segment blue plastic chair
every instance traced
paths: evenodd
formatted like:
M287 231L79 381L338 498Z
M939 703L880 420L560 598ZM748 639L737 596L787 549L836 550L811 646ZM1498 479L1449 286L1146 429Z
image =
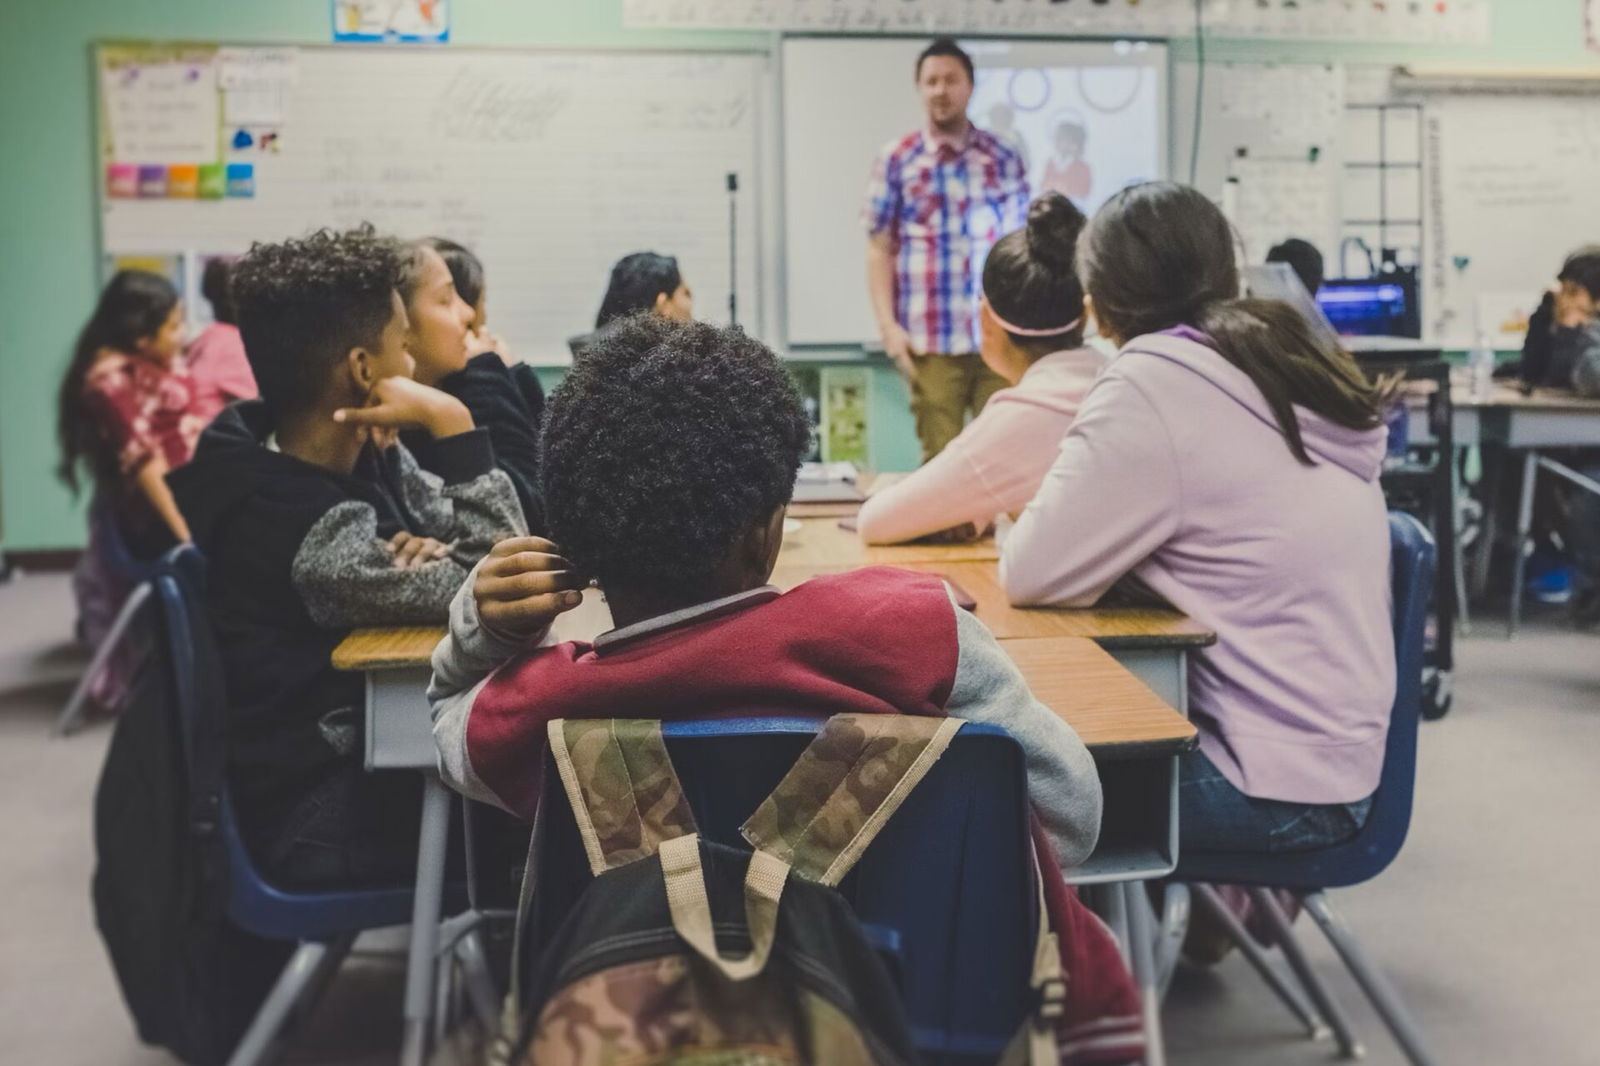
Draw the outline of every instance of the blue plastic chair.
M311 1004L337 969L359 932L409 922L413 892L410 887L333 892L289 893L274 887L260 874L242 838L225 786L209 803L225 858L228 918L241 930L266 938L299 941L296 950L231 1057L228 1066L250 1066L267 1060L293 1013ZM201 669L201 656L216 656L199 597L205 564L193 547L179 547L164 559L153 582L155 598L164 620L162 651L169 659L188 763L193 772L195 744L200 730L213 727L224 697L207 683L207 678L220 678L220 670Z
M1381 776L1366 824L1352 840L1333 847L1305 853L1206 853L1181 855L1173 879L1191 884L1197 901L1228 927L1248 959L1314 1035L1321 1030L1316 1017L1280 977L1209 885L1219 883L1251 886L1252 902L1267 914L1289 964L1332 1029L1346 1058L1362 1053L1339 1006L1311 969L1271 889L1288 889L1304 895L1305 908L1329 940L1412 1063L1422 1066L1434 1062L1396 992L1369 962L1325 895L1325 889L1361 884L1380 874L1398 854L1407 835L1413 804L1426 618L1435 575L1435 543L1426 528L1411 515L1393 512L1389 515L1393 614L1397 683Z
M106 565L127 588L128 593L106 633L95 649L71 696L56 720L52 731L58 736L68 736L81 725L89 704L90 693L128 633L149 602L153 592L152 582L163 567L165 560L142 559L135 556L117 520L114 508L98 494L90 505L89 524L99 535L93 541L104 553Z
M1018 743L997 727L968 723L839 887L902 987L913 1038L926 1064L992 1064L1026 1017L1036 918L1024 759ZM662 722L666 744L704 838L748 850L737 829L785 775L819 728L819 720L801 717ZM541 946L548 943L592 876L554 761L546 756L544 783L543 841L526 955L535 971Z

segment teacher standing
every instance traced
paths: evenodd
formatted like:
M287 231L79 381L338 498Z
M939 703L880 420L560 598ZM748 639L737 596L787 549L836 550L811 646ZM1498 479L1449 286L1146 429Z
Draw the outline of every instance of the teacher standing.
M1000 237L1024 224L1029 197L1025 164L1016 150L968 121L967 110L974 84L972 59L950 38L939 38L919 54L914 74L926 113L926 126L888 145L875 162L863 218L868 232L867 279L881 340L888 355L907 380L924 463L940 452L962 429L966 415L979 413L991 395L1007 383L984 365L978 353L978 282L988 250Z

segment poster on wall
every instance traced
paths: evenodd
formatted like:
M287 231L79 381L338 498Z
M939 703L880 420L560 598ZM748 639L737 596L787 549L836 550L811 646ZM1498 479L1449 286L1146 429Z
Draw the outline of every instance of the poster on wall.
M333 26L333 40L338 43L447 43L449 39L449 0L330 0Z

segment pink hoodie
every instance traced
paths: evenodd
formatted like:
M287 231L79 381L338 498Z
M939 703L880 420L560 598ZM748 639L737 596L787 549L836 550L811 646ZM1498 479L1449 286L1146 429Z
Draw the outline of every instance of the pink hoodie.
M1021 510L1033 496L1057 454L1061 441L1106 360L1100 353L1087 347L1050 353L1034 362L1015 386L995 393L985 408L944 450L914 473L871 497L863 506L856 521L859 534L865 543L882 544L902 542L971 522L982 531L1001 511L1010 514Z
M1316 465L1305 467L1290 453L1263 396L1249 378L1210 347L1182 336L1162 334L1136 338L1113 360L1085 402L1044 482L1001 548L1001 579L1013 604L1091 605L1128 570L1179 609L1218 632L1218 643L1191 658L1188 693L1204 751L1234 785L1254 797L1305 803L1347 803L1369 796L1378 784L1395 681L1389 590L1386 509L1378 478L1385 450L1386 429L1348 430L1297 407L1303 442Z

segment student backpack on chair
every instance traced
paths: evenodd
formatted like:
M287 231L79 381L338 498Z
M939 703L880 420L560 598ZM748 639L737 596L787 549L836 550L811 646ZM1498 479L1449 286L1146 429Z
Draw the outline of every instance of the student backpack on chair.
M177 548L163 559L154 578L159 652L137 676L107 753L95 796L96 865L92 892L98 926L141 1041L166 1048L190 1066L205 1066L226 1061L293 948L242 933L226 919L221 842L216 833L224 757L220 734L197 729L192 736L180 720L178 685L196 684L211 691L191 695L220 701L222 680L203 669L177 669L175 656L192 656L198 664L215 664L215 656L195 650L209 646L210 632L188 622L205 614L197 593L202 562L193 548Z
M506 1029L521 1045L512 1059L523 1066L674 1062L828 1063L885 1066L919 1061L897 987L849 905L834 889L961 727L959 720L869 715L831 718L772 793L741 828L754 854L702 839L664 743L659 721L557 721L550 725L551 750L594 878L565 917L532 973L515 964ZM1022 1021L1005 1061L1056 1061L1054 1023L1019 1006L1012 1025ZM1059 960L1055 939L1042 922L1033 951L1033 983L1048 985L1039 1001L1059 1006ZM519 919L518 952L526 949L530 895L543 863L542 828L536 828ZM531 995L517 986L530 976Z

